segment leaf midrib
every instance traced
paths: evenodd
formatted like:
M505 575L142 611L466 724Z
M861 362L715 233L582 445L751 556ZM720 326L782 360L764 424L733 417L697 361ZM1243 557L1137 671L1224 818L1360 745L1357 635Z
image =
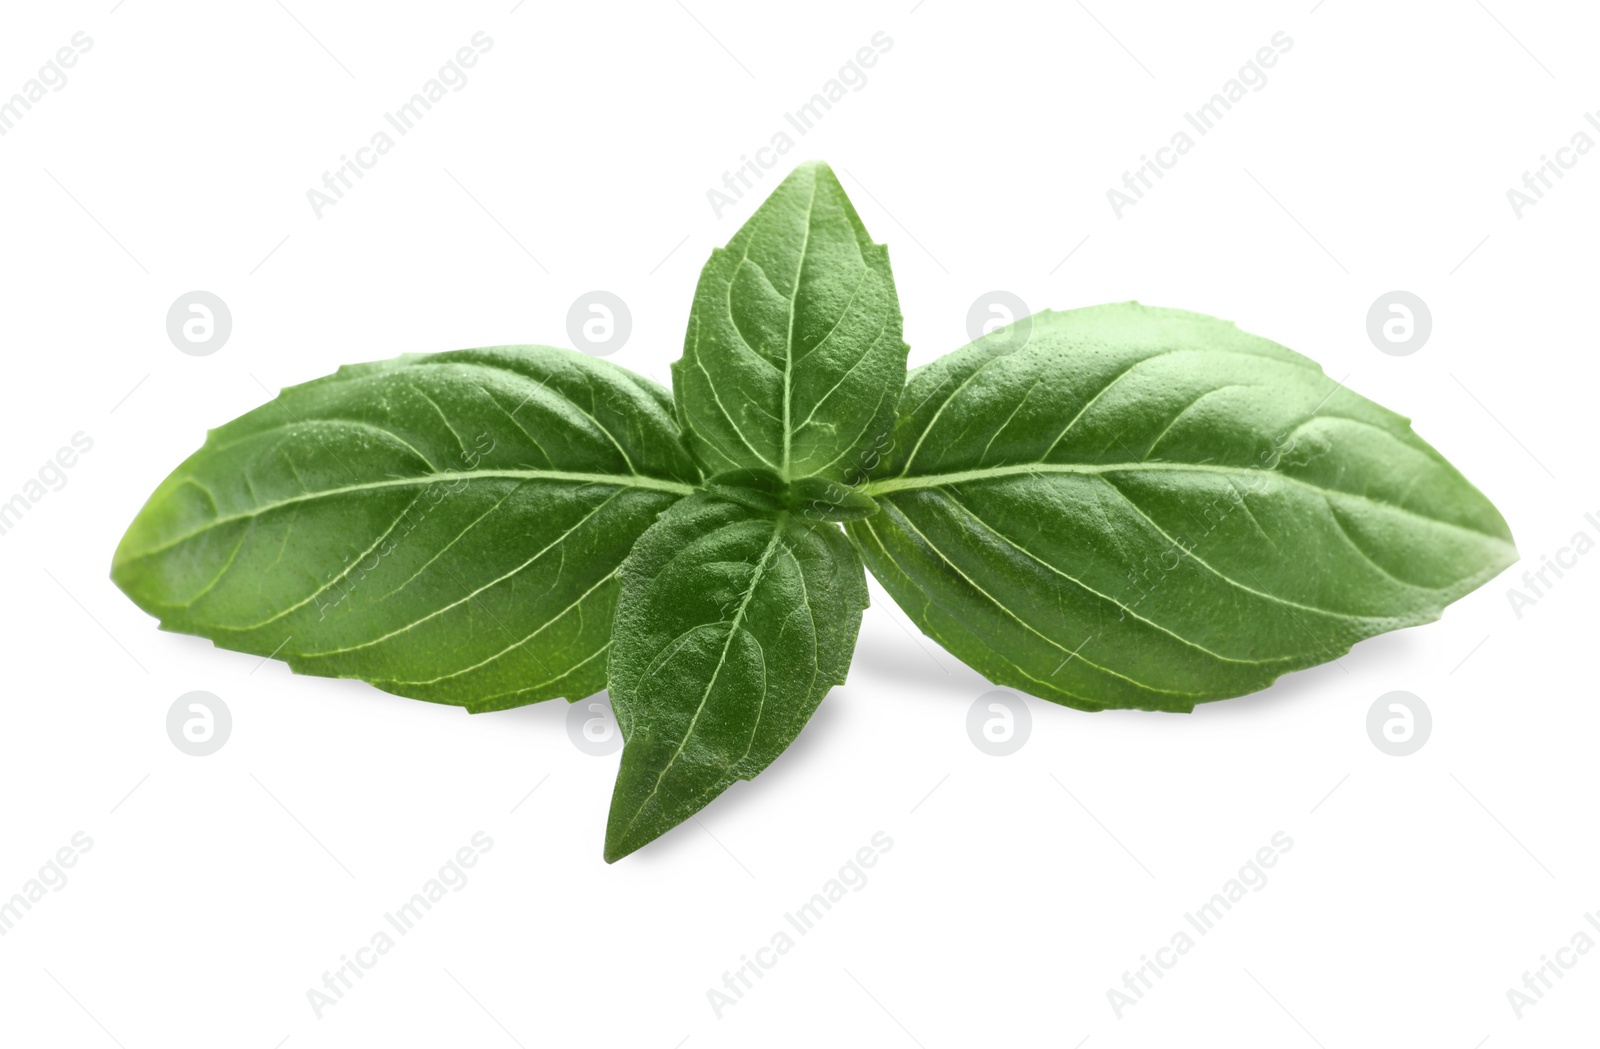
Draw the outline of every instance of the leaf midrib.
M640 474L611 474L562 471L495 469L497 470L441 471L405 478L396 478L329 488L259 505L246 512L214 517L201 527L173 538L160 545L118 559L118 564L125 564L159 554L222 525L255 518L280 508L357 492L469 480L501 479L565 481L581 484L598 484L640 488L687 496L696 490L693 485Z
M780 512L773 520L773 533L755 566L749 583L731 620L717 663L708 680L699 702L678 746L662 767L650 792L638 805L631 819L618 837L619 842L626 840L651 800L656 796L665 777L684 751L724 667L735 636L740 630L744 616L758 588L774 550L779 546L787 524L788 515ZM757 726L765 701L765 691L757 715Z
M1125 462L1108 464L1068 463L1025 463L908 477L903 475L869 482L862 490L868 497L877 498L897 492L926 489L1019 476L1034 476L1056 474L1099 475L1113 473L1165 471L1187 473L1211 473L1232 476L1270 476L1313 490L1325 496L1338 496L1361 501L1438 525L1502 543L1508 542L1503 537L1464 525L1423 514L1400 505L1358 493L1323 487L1303 478L1274 469L1260 469L1244 466L1171 462Z
M783 397L783 442L779 475L788 480L792 454L792 437L791 424L794 359L794 323L804 275L806 258L812 227L811 223L816 201L819 178L814 176L804 222L805 227L796 265L794 285L790 299L785 344L785 357Z

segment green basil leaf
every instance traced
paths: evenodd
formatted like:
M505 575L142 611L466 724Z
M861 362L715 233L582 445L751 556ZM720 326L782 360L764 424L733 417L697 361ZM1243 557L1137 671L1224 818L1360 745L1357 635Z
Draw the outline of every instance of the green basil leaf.
M709 494L726 501L734 502L753 510L774 513L788 508L787 485L771 470L741 468L724 471L707 479L704 488Z
M904 383L906 353L900 312L886 248L873 243L836 177L826 165L812 162L794 170L723 249L716 249L700 275L681 359L672 365L675 396L691 448L710 474L741 468L766 469L785 481L812 476L842 477L857 470L862 453L892 427L895 404Z
M623 567L609 670L610 695L625 742L607 827L605 859L611 863L685 821L738 779L750 779L770 764L800 732L830 687L844 682L867 597L864 572L854 549L836 525L812 523L788 512L766 513L701 494L674 504L642 537Z
M871 516L879 510L876 503L858 490L835 480L818 477L803 478L791 483L782 482L771 470L737 469L722 472L706 480L704 488L711 495L753 509L771 513L787 510L813 521L847 521Z
M862 492L837 481L820 478L808 478L795 482L789 489L790 509L811 520L846 521L869 517L877 513L879 509L876 503Z
M489 711L564 695L574 700L602 689L619 566L657 514L691 491L700 478L681 443L666 390L621 368L575 352L541 347L500 347L411 357L352 367L297 387L220 428L160 485L129 528L114 556L113 581L166 629L200 635L225 648L285 659L297 673L360 678L400 695Z
M1283 673L1333 659L1364 637L1436 619L1444 606L1488 580L1517 559L1509 529L1495 507L1397 415L1331 382L1311 360L1223 321L1184 312L1123 304L1032 316L1026 345L1006 354L1015 334L1003 329L911 374L890 456L865 488L883 512L847 526L873 572L926 633L995 682L1078 708L1192 709L1193 704L1259 690Z

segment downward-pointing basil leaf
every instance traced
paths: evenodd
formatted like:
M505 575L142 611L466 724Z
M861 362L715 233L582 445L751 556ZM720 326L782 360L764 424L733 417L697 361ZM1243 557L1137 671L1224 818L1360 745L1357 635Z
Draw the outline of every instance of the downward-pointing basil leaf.
M579 698L603 688L618 570L640 533L700 480L678 436L668 392L642 377L576 352L539 347L500 347L411 357L342 369L334 375L284 390L277 399L220 428L157 489L126 533L113 560L114 581L166 629L206 636L222 647L286 659L297 672L363 679L394 693L483 711L558 697Z
M906 352L897 297L885 247L873 243L838 181L826 164L803 164L784 180L724 249L716 249L700 276L681 359L673 364L674 393L693 449L710 474L741 468L766 469L784 481L818 475L840 477L853 469L861 452L892 426L895 402L904 383Z
M735 781L752 778L774 760L798 734L830 687L844 682L867 597L862 565L839 527L697 495L675 504L643 535L623 568L609 672L610 695L626 742L608 821L604 859L615 862L690 817Z
M1517 558L1509 530L1496 508L1398 416L1331 382L1312 361L1222 321L1189 313L1124 304L1033 316L1027 345L1007 355L1009 331L1001 330L913 373L903 396L893 453L865 489L883 512L847 526L872 571L925 632L991 679L1073 707L1189 710L1194 704L1261 689L1282 673L1333 659L1363 637L1436 619L1445 605L1482 584Z

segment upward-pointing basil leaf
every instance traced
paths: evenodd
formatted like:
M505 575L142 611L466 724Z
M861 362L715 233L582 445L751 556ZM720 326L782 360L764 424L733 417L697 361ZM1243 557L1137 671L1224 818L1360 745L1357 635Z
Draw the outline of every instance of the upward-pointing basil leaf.
M1508 527L1491 503L1400 417L1330 381L1310 360L1222 321L1184 312L1124 304L1033 316L1027 345L1008 355L1005 329L914 372L902 397L893 453L865 489L883 512L847 526L873 572L924 631L989 678L1074 707L1190 710L1194 704L1261 689L1282 673L1333 659L1363 637L1436 619L1445 605L1482 584L1517 559Z
M895 402L904 383L906 354L899 307L886 249L872 242L839 182L826 164L801 165L784 180L724 249L716 249L699 277L682 356L673 366L674 393L692 448L710 475L740 468L769 470L785 481L819 475L837 478L856 471L858 457L892 425Z
M113 580L166 629L205 636L222 647L286 659L296 672L363 679L394 693L484 711L561 696L576 699L602 689L619 568L640 533L700 480L678 436L668 392L643 377L573 351L536 347L499 347L410 357L342 369L334 375L282 391L277 399L220 428L156 490L126 533L114 557Z
M789 512L769 512L699 494L673 505L643 536L623 567L610 661L609 692L626 742L608 820L604 858L611 863L682 823L738 779L750 779L770 764L796 737L831 686L844 683L867 597L862 564L837 525L814 523Z

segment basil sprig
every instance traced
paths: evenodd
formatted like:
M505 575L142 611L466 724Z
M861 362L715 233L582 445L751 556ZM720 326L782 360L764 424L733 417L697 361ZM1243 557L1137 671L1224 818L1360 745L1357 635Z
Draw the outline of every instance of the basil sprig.
M609 689L625 742L606 833L605 860L614 862L688 819L734 782L756 776L795 739L830 688L845 681L867 596L863 563L925 633L991 680L1072 707L1177 710L1262 689L1283 673L1333 659L1373 634L1425 622L1517 559L1508 527L1491 503L1400 417L1329 380L1311 360L1211 317L1129 303L1031 316L1024 331L1002 329L909 374L890 262L825 164L796 169L701 272L673 390L576 351L522 345L413 356L353 367L297 387L218 429L154 491L115 551L112 579L166 629L205 636L222 647L286 660L297 672L362 679L396 694L484 711Z

